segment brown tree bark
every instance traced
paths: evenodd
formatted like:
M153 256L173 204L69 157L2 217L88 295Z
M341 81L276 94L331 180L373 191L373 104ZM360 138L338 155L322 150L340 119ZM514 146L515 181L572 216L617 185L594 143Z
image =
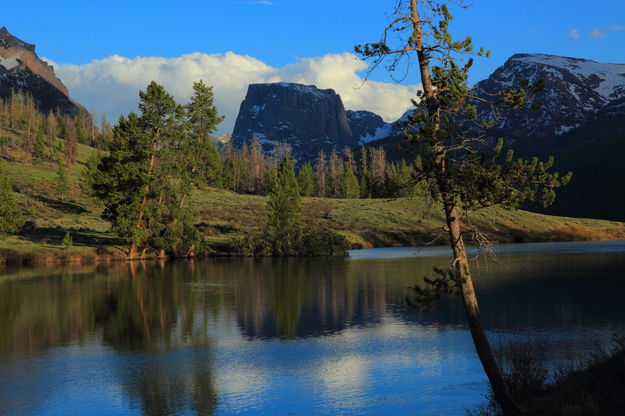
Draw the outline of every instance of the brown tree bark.
M149 184L145 186L143 198L140 205L140 209L135 227L138 231L142 226L142 221L144 213L145 206L147 203L150 190L150 186ZM148 166L147 176L149 177L155 165L156 161L156 153L158 149L158 139L160 135L160 131L158 129L155 133L155 138L153 146L153 153L150 158ZM131 260L136 258L137 248L136 244L132 243L130 247L128 256ZM145 250L143 250L142 257L144 256Z
M472 280L465 246L462 238L461 221L455 203L455 198L449 192L451 188L447 174L444 149L441 145L433 148L438 180L438 186L443 203L453 257L454 268L461 281L461 289L465 312L476 351L492 388L495 399L507 416L517 416L521 414L509 392L487 336L481 320L479 307ZM410 0L411 19L413 27L413 35L410 41L411 46L415 48L418 58L420 74L429 116L432 120L437 120L439 114L432 82L428 57L424 50L423 39L423 31L418 6L418 0ZM440 128L440 122L435 122L435 134Z

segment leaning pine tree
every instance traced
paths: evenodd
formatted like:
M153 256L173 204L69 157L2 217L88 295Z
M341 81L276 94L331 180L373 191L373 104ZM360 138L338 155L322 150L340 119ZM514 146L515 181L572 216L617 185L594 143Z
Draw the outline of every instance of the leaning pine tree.
M472 63L471 59L464 61L461 57L473 53L471 38L455 41L447 29L452 18L447 4L464 6L462 0L397 0L393 19L385 29L380 42L356 46L355 50L360 56L373 62L374 68L390 58L389 70L403 68L402 59L416 56L423 89L414 101L415 109L404 134L414 144L421 161L420 175L426 180L432 197L441 204L446 220L450 244L453 251L453 262L449 271L430 281L433 288L416 290L421 297L446 291L457 291L462 297L469 326L475 347L491 386L494 397L506 415L520 415L520 411L508 390L484 329L475 292L464 240L465 236L473 237L473 241L479 243L483 236L469 222L471 213L481 208L497 205L513 209L530 202L548 206L555 197L555 189L569 181L570 174L563 177L548 171L554 160L542 162L535 158L530 161L514 159L512 151L502 154L503 140L489 142L485 130L493 125L493 120L478 116L476 101L489 106L493 115L502 107L517 109L524 107L529 95L537 91L541 86L524 83L520 89L503 91L491 101L476 97L467 85L467 75ZM488 55L487 51L480 49L475 55Z

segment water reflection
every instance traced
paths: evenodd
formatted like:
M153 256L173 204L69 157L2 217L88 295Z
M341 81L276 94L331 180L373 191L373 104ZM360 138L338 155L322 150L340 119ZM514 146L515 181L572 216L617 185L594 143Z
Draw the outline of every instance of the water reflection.
M31 270L7 270L0 285L0 402L0 414L59 414L61 409L106 409L106 414L199 415L247 412L325 414L389 411L405 412L416 407L456 414L480 398L485 384L464 325L464 312L458 299L442 298L433 312L415 311L404 302L409 288L431 273L432 268L449 261L441 257L354 259L221 259L166 263L127 263L104 267L66 267ZM477 286L486 327L493 333L530 335L541 343L541 352L552 359L567 348L578 351L595 339L606 340L611 332L625 328L624 281L621 277L625 263L623 251L604 252L594 247L588 255L577 247L575 254L560 254L551 247L544 253L502 255L500 262L480 262Z

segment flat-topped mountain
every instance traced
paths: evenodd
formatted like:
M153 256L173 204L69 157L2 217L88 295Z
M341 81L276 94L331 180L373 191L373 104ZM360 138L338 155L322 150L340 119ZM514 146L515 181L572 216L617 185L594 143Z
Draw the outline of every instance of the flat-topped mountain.
M250 84L246 96L241 105L232 136L234 145L239 146L256 138L261 142L265 151L271 152L276 142L284 142L291 146L295 157L299 160L313 160L320 150L329 151L333 148L358 145L358 139L354 137L340 96L331 89L322 90L312 86L290 83L272 83L268 84Z
M34 99L40 111L46 112L58 110L61 114L75 116L80 109L86 112L84 108L70 98L67 87L56 76L52 67L38 57L35 51L35 45L27 43L10 34L5 26L0 31L0 98L5 99L9 98L13 92L17 93L30 94Z

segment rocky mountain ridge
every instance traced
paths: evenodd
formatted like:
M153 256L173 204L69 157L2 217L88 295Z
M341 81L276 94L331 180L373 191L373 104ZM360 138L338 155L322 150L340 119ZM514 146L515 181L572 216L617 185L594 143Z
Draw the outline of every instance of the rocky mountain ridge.
M75 116L81 110L88 113L82 106L71 99L67 88L56 76L52 67L38 57L35 51L35 45L27 43L9 33L6 27L1 27L0 32L0 98L5 99L9 98L13 92L26 94L30 94L34 99L40 111L46 112L51 111L58 111L64 115Z
M494 134L508 137L517 142L536 141L556 141L566 133L590 122L609 112L612 116L625 115L625 64L601 63L583 59L541 54L515 54L486 79L477 83L474 89L477 95L492 95L508 88L518 87L522 80L537 81L541 79L545 87L527 106L538 105L536 110L511 111L498 118ZM406 119L408 112L395 122L387 123L376 114L368 111L345 111L339 96L332 90L320 90L313 86L287 83L251 85L238 117L233 134L234 142L239 145L256 137L263 143L266 150L270 151L275 141L284 141L291 145L300 160L311 160L321 149L327 152L334 148L352 147L369 143L384 145L398 140L383 140L401 136L402 124ZM479 110L487 116L490 109L484 106Z
M625 99L625 64L600 63L583 59L541 54L516 54L509 58L502 67L497 68L487 79L476 84L475 89L478 95L494 94L505 89L518 87L521 81L525 79L532 83L542 79L545 88L528 105L538 104L537 110L528 111L516 111L505 114L496 124L497 128L510 132L519 139L536 140L549 136L557 136L579 127L594 119L599 111L615 105ZM483 107L481 111L489 111Z
M271 152L276 142L282 142L291 146L294 156L299 160L312 160L320 150L329 151L333 148L351 147L357 145L340 96L330 89L322 90L313 86L282 82L266 84L251 84L241 105L232 135L233 145L239 146L256 138L262 144L265 151Z
M396 123L387 123L378 115L372 112L362 110L358 111L346 110L339 95L332 89L322 90L313 85L280 82L265 84L251 84L241 105L232 135L233 143L236 147L256 139L262 144L265 152L271 152L277 142L287 143L292 149L293 154L298 161L312 161L321 150L329 154L334 149L340 150L346 147L354 147L393 135L400 134L401 130Z

